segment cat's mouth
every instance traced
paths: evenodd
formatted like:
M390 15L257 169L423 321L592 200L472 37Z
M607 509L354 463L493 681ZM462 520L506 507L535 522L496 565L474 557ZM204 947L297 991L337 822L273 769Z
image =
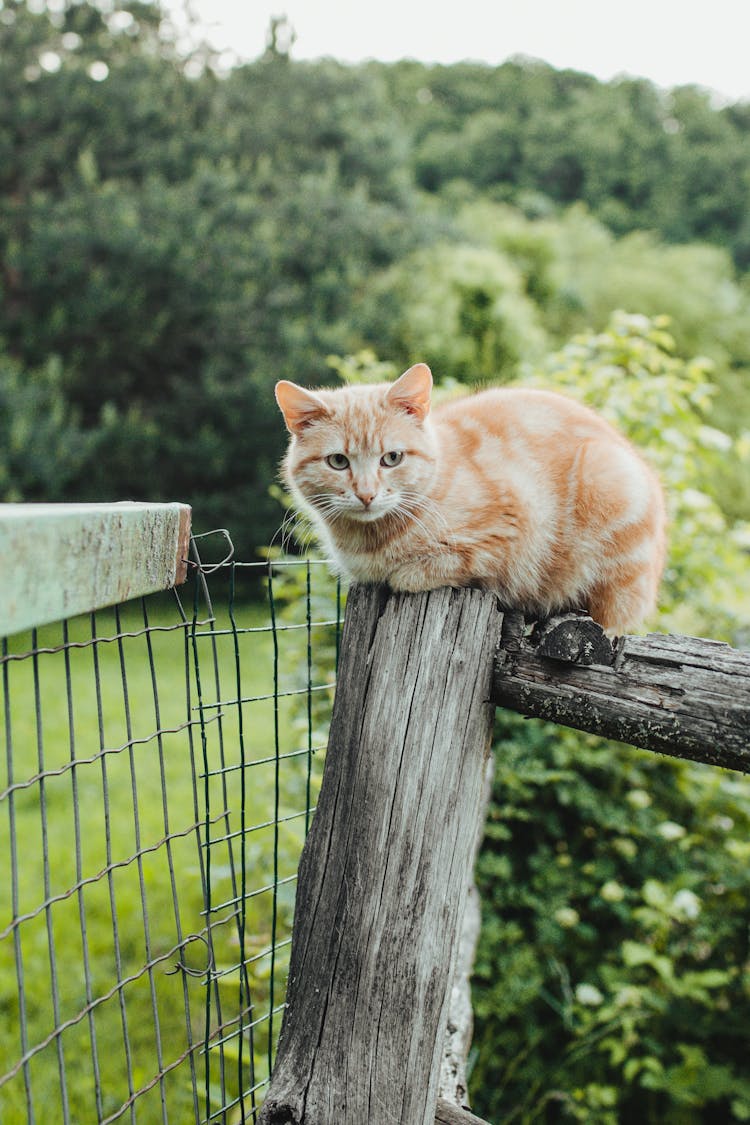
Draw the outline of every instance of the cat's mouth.
M365 507L348 509L344 513L346 518L355 520L357 522L373 522L382 518L387 514L387 510L381 507L375 508L371 506L366 508Z

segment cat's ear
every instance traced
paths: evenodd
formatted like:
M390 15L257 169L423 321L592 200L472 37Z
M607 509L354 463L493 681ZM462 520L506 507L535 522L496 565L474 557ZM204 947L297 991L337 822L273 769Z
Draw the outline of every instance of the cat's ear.
M391 385L386 396L387 400L421 421L428 415L430 407L430 400L433 383L430 367L423 363L418 363L410 368Z
M311 423L328 414L328 410L324 402L315 394L289 381L283 380L277 383L275 389L275 396L289 432L296 435L302 433Z

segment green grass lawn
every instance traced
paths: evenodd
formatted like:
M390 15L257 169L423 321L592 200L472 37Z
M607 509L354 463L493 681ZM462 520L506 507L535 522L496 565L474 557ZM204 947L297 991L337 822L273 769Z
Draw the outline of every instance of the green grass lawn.
M270 1050L279 1029L285 984L298 858L320 778L320 755L309 757L309 747L321 745L328 690L317 691L312 728L305 694L291 694L307 687L307 639L322 644L329 630L297 628L268 633L269 607L241 603L235 613L236 634L225 604L215 605L215 626L183 627L173 598L148 599L150 632L146 634L141 604L97 614L97 637L139 634L92 645L89 618L72 621L67 639L82 646L1 664L0 847L4 871L0 886L0 1081L27 1053L28 1063L0 1085L0 1120L6 1125L30 1121L29 1102L37 1121L82 1123L104 1120L187 1123L206 1113L208 1085L211 1113L267 1077ZM65 639L58 624L39 631L37 648L58 648ZM207 931L200 868L209 879L213 909ZM30 650L32 637L13 638L10 653ZM203 1050L207 1018L212 1039L207 1066ZM226 1118L252 1108L250 1094ZM210 959L214 981L207 991L205 971Z

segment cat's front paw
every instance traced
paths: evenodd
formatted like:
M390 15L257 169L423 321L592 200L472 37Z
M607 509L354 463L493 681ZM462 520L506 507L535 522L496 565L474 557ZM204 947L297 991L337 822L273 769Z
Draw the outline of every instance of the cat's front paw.
M391 590L395 592L407 592L412 593L421 592L433 588L426 582L422 576L412 574L410 575L390 575L388 579L388 584Z
M458 587L465 584L456 579L455 575L443 571L435 567L428 567L411 563L402 565L393 570L388 578L388 584L394 592L421 592L448 586Z

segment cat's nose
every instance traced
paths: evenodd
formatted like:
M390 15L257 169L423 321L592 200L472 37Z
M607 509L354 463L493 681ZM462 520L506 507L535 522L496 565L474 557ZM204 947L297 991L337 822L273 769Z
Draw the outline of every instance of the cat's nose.
M376 490L357 490L356 493L357 497L365 508L369 507L376 494Z

